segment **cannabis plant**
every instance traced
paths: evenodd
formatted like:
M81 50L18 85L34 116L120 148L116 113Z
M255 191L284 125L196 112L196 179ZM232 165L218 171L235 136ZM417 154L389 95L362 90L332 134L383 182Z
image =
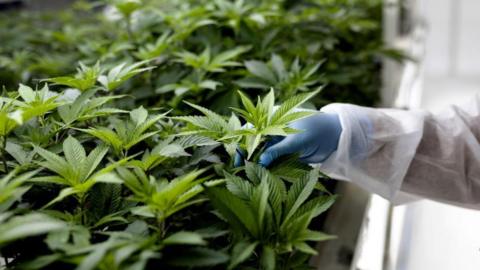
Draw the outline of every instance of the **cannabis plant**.
M166 115L159 115L149 116L148 111L142 107L140 107L130 112L130 119L124 120L113 119L113 129L102 127L98 128L82 129L82 131L98 138L113 147L115 153L120 156L126 157L129 149L140 142L158 133L158 131L154 131L146 132Z
M116 176L110 173L116 167L122 163L122 161L113 163L95 172L100 163L109 149L104 146L99 146L94 149L87 155L85 150L78 140L70 136L63 142L63 152L66 157L63 158L54 153L40 147L35 147L35 151L46 161L39 162L39 165L55 173L56 175L43 176L32 179L33 182L47 183L51 183L65 186L56 198L49 202L46 207L60 201L69 196L75 195L82 204L86 194L95 183L103 182L104 183L120 183Z
M288 70L283 60L280 56L273 54L269 62L270 63L254 60L246 61L245 66L251 75L238 81L237 84L243 88L266 89L273 87L280 90L282 97L289 97L299 92L306 92L321 87L321 78L317 73L323 61L303 68L300 65L298 57L292 62L290 67Z
M184 133L184 135L195 134L211 137L218 140L226 142L228 152L232 153L232 143L239 143L239 147L247 151L247 157L248 161L263 141L270 136L283 136L300 131L288 127L289 123L312 115L314 111L299 110L301 111L294 110L318 93L318 91L294 96L288 99L282 104L275 108L274 90L272 88L269 93L262 99L259 98L256 105L243 93L239 92L243 108L231 108L245 120L247 124L244 128L240 128L241 124L237 116L233 114L228 121L221 116L205 108L193 104L187 103L204 114L204 116L175 117L175 119L185 121L195 127Z
M4 86L0 99L0 243L0 253L6 269L309 269L308 260L315 253L314 242L331 239L314 220L331 206L335 198L319 180L327 176L299 161L296 155L283 156L267 168L256 165L259 155L272 138L303 131L290 128L292 122L309 116L312 112L301 108L316 108L334 100L372 106L377 99L380 87L381 56L402 56L383 45L381 31L382 2L378 0L343 1L223 0L174 1L110 0L97 2L78 1L70 8L61 11L41 12L17 11L0 13L0 84ZM234 167L233 156L241 152L246 166Z
M259 256L257 268L266 269L290 269L295 267L297 262L290 257L293 250L303 253L316 254L315 250L306 243L310 241L321 241L333 238L323 233L311 230L307 227L312 219L328 209L336 197L328 195L321 196L308 200L314 190L318 177L318 171L305 172L288 190L283 181L265 169L252 163L247 163L245 170L248 180L241 177L225 173L227 184L227 189L217 188L208 188L207 192L213 204L232 227L232 233L236 242L232 250L232 258L228 269L234 269L237 265L250 259L254 256Z

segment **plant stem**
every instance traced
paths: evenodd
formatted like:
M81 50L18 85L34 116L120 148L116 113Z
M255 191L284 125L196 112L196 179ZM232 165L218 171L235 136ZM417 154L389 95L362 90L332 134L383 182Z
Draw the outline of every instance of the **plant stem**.
M165 223L163 218L157 217L157 221L160 235L160 237L162 240L165 236Z
M2 140L1 153L3 165L4 165L4 169L5 173L9 173L7 163L6 157L6 153L7 137L3 135Z
M81 223L82 225L86 225L86 217L85 213L86 211L85 207L86 201L84 194L82 194L80 198L80 215Z
M129 40L132 44L136 45L136 41L133 34L131 22L131 16L129 16L125 18L126 20L126 27L127 33Z

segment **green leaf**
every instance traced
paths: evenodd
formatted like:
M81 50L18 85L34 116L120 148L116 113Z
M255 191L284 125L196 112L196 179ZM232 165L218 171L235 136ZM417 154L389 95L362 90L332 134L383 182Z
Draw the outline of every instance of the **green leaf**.
M113 2L115 6L116 9L126 17L128 17L135 11L139 9L142 5L142 1L140 0L113 0Z
M283 203L287 196L287 193L285 185L282 181L273 175L266 169L258 165L254 164L250 165L251 163L246 166L254 166L259 173L263 181L267 181L270 187L269 194L269 201L271 205L274 215L274 219L276 222L277 226L279 226L282 218L283 208Z
M83 147L78 140L71 136L67 136L69 137L64 141L63 146L65 157L68 163L73 167L79 166L83 163L86 158L86 153Z
M82 179L85 179L90 176L93 172L98 166L108 151L108 147L104 145L100 145L102 146L98 146L93 150L90 153L83 163L82 172Z
M20 83L18 90L17 90L20 96L25 102L29 103L35 101L36 97L36 95L33 89L28 86L21 84Z
M245 108L247 112L255 112L256 110L256 108L252 101L242 92L240 91L238 91L239 94L244 108ZM255 117L254 115L253 117Z
M249 200L251 197L253 193L253 188L252 184L240 177L232 175L225 171L224 170L224 174L226 179L226 186L229 191L240 198L244 200Z
M287 119L286 117L296 108L314 96L319 93L320 90L318 90L310 93L306 93L297 95L290 98L283 102L277 110L276 110L271 119L271 124L274 125L279 124L283 124L288 123L285 121L292 121L292 119ZM299 114L299 116L304 116L300 114Z
M258 134L256 135L246 136L247 152L247 159L250 159L253 154L259 145L260 145L262 136L260 135L262 134Z
M277 79L278 78L280 80L284 80L287 76L288 74L285 68L285 65L282 59L279 55L275 54L272 54L271 61L272 67L275 73Z
M34 146L35 151L46 160L46 162L42 162L41 164L48 169L66 178L70 176L70 167L66 160L55 154L40 147L36 146Z
M306 174L301 178L294 182L287 194L286 203L286 214L284 219L283 224L287 224L289 220L295 213L298 209L308 198L314 189L316 183L318 178L318 171L313 169L310 173Z
M312 241L316 242L329 240L334 239L337 237L335 236L326 234L322 232L315 231L309 230L305 230L301 235L299 238L299 240L304 241Z
M264 221L267 210L268 205L269 191L269 187L268 183L265 179L264 181L262 181L260 185L255 188L252 195L252 205L256 211L256 217L258 224L259 228L264 228Z
M141 106L136 109L131 111L130 114L130 118L135 122L137 126L145 122L148 116L148 111Z
M193 232L181 231L173 234L169 236L162 241L163 244L168 245L205 245L206 243L202 238L200 234Z
M276 257L275 252L272 247L267 246L263 246L262 255L261 253L260 263L262 267L262 269L267 270L275 270L276 268Z
M245 61L244 64L248 71L254 75L270 83L270 87L275 85L277 81L276 77L274 73L264 62L253 60L249 61Z
M129 65L125 62L121 63L109 70L108 74L100 75L97 80L102 84L107 91L111 91L117 88L126 81L132 77L143 72L150 70L155 67L150 67L152 66L140 68L145 65L148 61L142 61Z
M295 243L294 246L295 248L304 253L310 254L311 255L315 255L319 253L314 249L309 246L309 245L304 242L298 242L300 243Z
M292 217L292 219L295 219L300 217L303 215L307 214L311 216L312 218L317 216L329 209L332 206L336 199L336 196L332 195L328 196L320 196L312 199L303 204L296 212Z
M82 191L78 189L71 187L66 188L62 189L56 197L43 207L43 208L47 208L51 206L56 203L57 203L70 196L76 194L81 193Z
M46 255L40 256L32 260L26 262L19 265L19 269L26 269L33 270L42 269L46 269L46 267L62 258L62 254L53 254L49 255Z
M98 63L91 67L86 66L80 62L77 74L74 76L67 76L51 78L43 80L42 81L52 82L53 83L66 86L77 89L83 92L94 87L98 76L100 72L100 67Z
M249 233L254 236L258 236L258 224L256 218L247 204L239 198L235 196L227 190L218 188L207 188L206 192L210 199L212 203L227 220L233 228L237 228L242 227Z
M107 128L103 127L97 127L99 128L84 129L80 129L80 130L93 136L96 137L106 143L110 145L118 152L123 148L124 143L115 132Z
M207 267L222 264L228 261L229 257L225 253L205 248L193 248L181 250L175 257L166 258L167 263L174 266L181 267Z
M299 160L299 154L289 155L283 156L276 160L269 168L270 172L275 175L289 181L294 182L300 178L312 169L310 165L303 163Z
M229 126L225 119L223 117L212 111L203 107L185 101L188 105L200 111L201 112L212 121L213 121L221 125L224 130L228 130Z
M43 214L33 213L22 216L18 216L10 218L9 220L0 224L0 247L8 243L21 239L38 235L44 234L55 230L59 230L65 227L65 223L52 218Z
M243 241L238 243L233 247L231 259L228 269L234 269L240 264L248 259L253 253L255 249L258 244L257 242L251 243L245 242Z
M198 135L189 135L187 136L182 136L175 141L176 143L184 148L188 148L194 146L208 146L220 144L218 142L207 137Z

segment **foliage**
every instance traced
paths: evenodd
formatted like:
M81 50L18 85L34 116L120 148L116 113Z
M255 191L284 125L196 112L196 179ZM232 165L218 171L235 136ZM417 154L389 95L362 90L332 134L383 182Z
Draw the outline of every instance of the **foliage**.
M305 241L319 241L331 239L332 237L323 233L310 230L308 226L312 219L326 210L334 201L334 196L321 196L307 201L314 190L319 174L315 170L305 173L287 190L284 182L264 168L248 162L245 169L249 181L237 176L226 173L227 190L218 188L208 188L207 192L214 206L218 208L221 215L231 225L234 236L240 239L233 248L233 259L229 265L230 269L247 260L254 255L254 250L258 249L260 268L265 269L275 269L278 264L287 269L294 268L289 258L293 250L309 254L316 254L315 250L308 245Z
M371 105L378 100L380 57L389 56L399 59L402 53L383 46L380 26L382 0L333 1L317 0L297 1L275 0L157 1L141 0L109 0L99 4L114 7L104 16L97 16L98 3L79 2L70 10L52 13L38 13L0 14L0 38L3 42L0 54L0 77L5 85L12 87L19 83L29 83L38 78L50 77L49 81L83 90L91 86L94 77L98 77L102 88L110 91L119 86L121 82L148 69L148 73L131 81L140 88L127 86L122 90L142 99L141 104L148 106L166 103L181 110L185 108L181 100L197 103L223 113L229 111L224 107L239 105L231 87L237 84L253 95L266 94L271 86L280 91L279 98L284 99L303 91L311 91L323 86L324 92L311 101L318 106L334 101ZM65 76L66 72L73 72L78 60L83 62L75 76ZM109 68L109 73L98 69L98 60ZM162 93L160 99L148 99ZM7 19L16 15L16 21Z
M213 138L224 142L227 146L235 146L238 144L242 148L247 150L247 159L250 159L255 151L267 136L285 136L299 131L289 128L288 123L310 116L313 111L295 111L295 109L317 94L317 91L311 93L294 96L288 99L275 110L274 106L275 102L273 88L263 99L259 99L256 105L243 93L239 92L244 109L233 108L247 123L246 128L240 128L240 120L233 114L228 121L219 115L207 109L200 106L188 103L191 106L202 112L205 116L185 116L175 117L175 119L185 121L196 127L184 133L185 135L197 134ZM233 149L227 148L227 152L233 154Z
M271 167L263 168L254 164L269 137L302 131L290 129L288 124L312 113L299 107L315 108L331 101L346 101L370 105L378 99L380 56L396 53L383 47L380 28L381 1L320 0L300 1L266 0L208 0L192 1L109 0L99 2L77 1L70 10L50 12L17 12L0 14L0 84L5 87L0 100L0 158L0 253L9 269L308 269L308 258L316 252L310 244L333 238L314 227L313 220L329 208L336 198L318 181L323 175L290 155ZM246 166L234 169L232 158L238 147L246 150Z

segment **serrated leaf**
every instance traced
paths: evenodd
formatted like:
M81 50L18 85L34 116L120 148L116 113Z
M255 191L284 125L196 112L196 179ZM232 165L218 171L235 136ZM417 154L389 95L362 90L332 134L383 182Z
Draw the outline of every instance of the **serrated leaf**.
M70 165L74 167L82 164L86 158L86 153L83 147L78 140L71 136L67 136L69 137L64 141L63 145L63 149L65 157L67 161Z
M259 228L263 229L264 227L265 220L265 216L267 212L269 193L269 187L268 183L266 179L264 179L254 190L252 194L252 206L256 212L256 216Z
M310 93L306 93L297 95L290 98L283 102L277 110L276 110L271 119L271 124L273 125L277 124L281 124L285 122L283 119L285 117L290 113L296 108L317 94L318 94L319 90Z
M206 192L213 204L227 220L233 227L243 226L244 230L255 236L258 235L258 225L256 219L249 206L243 201L239 198L235 196L227 190L218 188L208 188Z
M207 137L198 135L189 135L187 136L182 136L176 140L175 139L175 143L176 143L184 148L188 148L194 146L204 146L215 145L219 144L218 142Z
M239 197L245 200L249 200L251 197L253 193L253 188L252 184L247 181L246 181L240 177L232 175L227 172L223 172L226 178L226 186L229 191Z
M283 220L283 224L287 224L290 219L295 213L300 206L306 201L314 189L316 183L318 178L318 171L313 169L310 173L306 174L301 178L294 182L287 194L286 203L286 214Z
M55 154L40 147L36 146L34 146L35 151L47 161L41 164L50 170L66 178L70 176L70 171L69 169L70 167L66 160Z

